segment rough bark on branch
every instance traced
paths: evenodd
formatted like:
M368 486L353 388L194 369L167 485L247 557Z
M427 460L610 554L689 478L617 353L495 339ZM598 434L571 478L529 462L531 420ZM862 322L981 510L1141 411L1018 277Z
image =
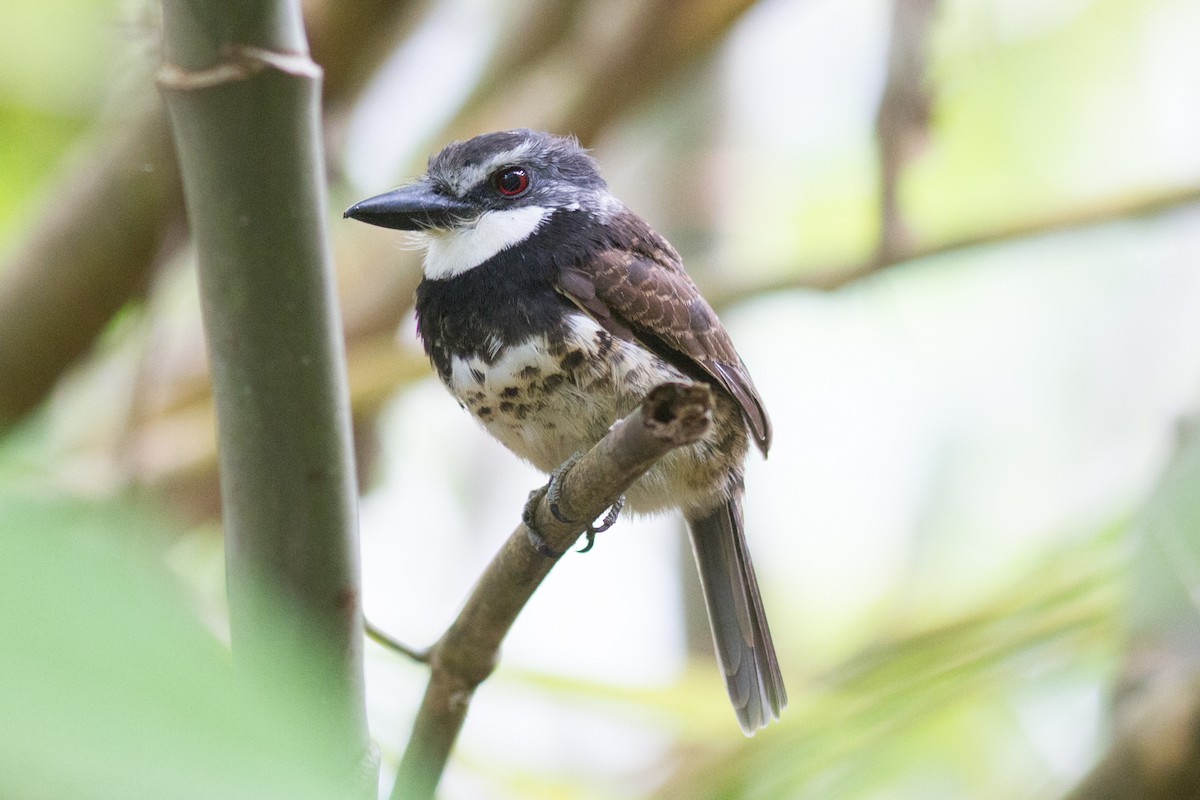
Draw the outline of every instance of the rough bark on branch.
M432 671L392 793L392 800L424 800L432 797L464 720L474 690L494 669L501 643L522 608L559 559L541 554L531 543L525 522L516 528L481 576L460 614L427 655ZM601 515L633 482L670 450L699 440L711 425L711 391L704 385L664 384L651 391L638 409L612 427L606 436L559 477L559 509L564 518L591 521ZM588 523L566 524L550 514L544 488L532 494L527 514L549 549L562 554L579 538Z

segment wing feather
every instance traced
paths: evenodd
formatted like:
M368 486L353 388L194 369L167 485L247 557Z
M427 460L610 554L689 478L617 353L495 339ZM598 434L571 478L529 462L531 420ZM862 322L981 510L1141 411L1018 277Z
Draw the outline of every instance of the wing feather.
M699 373L728 392L738 404L760 450L766 455L772 436L770 420L750 376L720 320L685 271L675 250L635 215L625 212L612 221L611 245L584 263L561 264L557 276L557 289L616 337L638 342L688 372Z

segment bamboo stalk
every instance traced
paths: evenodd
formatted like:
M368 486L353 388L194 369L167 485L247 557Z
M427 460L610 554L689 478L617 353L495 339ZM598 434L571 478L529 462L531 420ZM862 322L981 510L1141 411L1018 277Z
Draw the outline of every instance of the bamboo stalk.
M308 55L298 3L285 0L164 0L165 62L158 77L170 113L183 180L186 210L197 245L202 312L212 366L234 662L256 680L268 680L274 653L294 649L315 654L314 668L300 670L297 691L322 699L345 750L328 754L333 768L347 773L348 795L374 796L364 698L357 542L356 498L344 356L326 231L323 157L319 124L321 72ZM270 626L262 612L271 605Z

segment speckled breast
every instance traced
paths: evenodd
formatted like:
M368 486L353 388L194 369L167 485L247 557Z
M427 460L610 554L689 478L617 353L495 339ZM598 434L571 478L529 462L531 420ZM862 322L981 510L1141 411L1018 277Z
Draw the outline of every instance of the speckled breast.
M560 335L538 334L518 344L502 345L472 356L452 356L446 382L453 395L504 445L545 472L553 469L574 453L592 446L618 418L630 412L653 386L666 381L687 381L679 371L638 346L616 339L585 314L570 314Z

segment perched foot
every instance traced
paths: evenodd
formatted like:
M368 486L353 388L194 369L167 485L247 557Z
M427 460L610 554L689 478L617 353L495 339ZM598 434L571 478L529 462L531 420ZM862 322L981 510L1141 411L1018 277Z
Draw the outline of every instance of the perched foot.
M529 543L538 553L548 558L556 559L562 556L565 552L556 550L549 546L534 524L534 514L537 504L547 492L547 487L542 487L530 493L522 512L522 519Z
M576 524L577 521L566 518L559 509L560 489L561 478L576 464L583 455L583 451L578 451L569 457L551 473L546 488L546 497L550 513L560 522L567 525Z
M587 544L577 552L585 553L592 549L595 539L596 534L608 530L618 519L625 502L625 496L621 495L608 510L605 516L599 526L589 525L584 534L587 540Z
M552 558L559 558L563 553L549 547L542 536L532 524L534 508L544 492L549 510L553 518L566 525L576 525L579 521L570 519L563 514L559 506L562 478L582 456L583 452L577 452L571 456L552 472L546 487L531 493L523 512L522 517L530 543L542 555ZM577 552L588 552L594 545L596 534L608 530L618 519L626 499L622 495L608 510L599 525L589 524L584 532L588 543Z

